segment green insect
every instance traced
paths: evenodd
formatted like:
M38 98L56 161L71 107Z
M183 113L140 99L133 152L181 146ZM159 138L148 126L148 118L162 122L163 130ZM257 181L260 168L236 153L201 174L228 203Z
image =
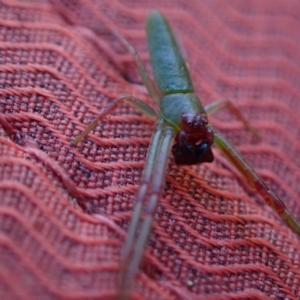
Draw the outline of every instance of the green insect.
M155 85L150 79L140 58L135 50L119 33L115 33L132 55L137 66L139 74L149 94L159 107L159 111L155 111L149 106L131 95L122 96L115 100L99 114L97 118L89 125L85 131L72 142L74 146L85 137L93 128L119 105L125 102L132 105L145 114L157 120L156 127L150 143L139 189L136 196L136 203L123 252L123 260L120 278L120 288L121 298L129 297L132 283L137 272L143 255L143 251L147 244L157 206L164 187L169 155L171 151L177 165L189 165L212 162L214 158L211 148L212 144L216 145L224 155L240 172L264 199L267 203L298 236L300 236L300 224L288 210L282 200L272 191L268 187L259 176L244 160L241 156L208 121L207 115L225 106L258 138L257 132L248 123L230 101L222 100L204 107L195 93L188 69L167 21L161 13L152 11L147 18L146 25L151 64L155 81Z

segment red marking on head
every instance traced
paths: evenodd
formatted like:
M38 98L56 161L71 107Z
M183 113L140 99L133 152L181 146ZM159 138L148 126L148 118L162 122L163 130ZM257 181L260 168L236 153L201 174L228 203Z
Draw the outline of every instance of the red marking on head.
M210 142L208 143L212 143L213 139L213 135L212 131L208 128L207 129L208 120L206 114L197 114L190 112L186 113L183 113L181 117L180 128L181 126L181 132L184 132L186 137L186 141L190 142L191 143L195 143L201 140L206 140Z
M182 129L186 131L188 133L198 132L204 129L208 122L207 116L204 114L184 113L183 113L181 117L181 123Z

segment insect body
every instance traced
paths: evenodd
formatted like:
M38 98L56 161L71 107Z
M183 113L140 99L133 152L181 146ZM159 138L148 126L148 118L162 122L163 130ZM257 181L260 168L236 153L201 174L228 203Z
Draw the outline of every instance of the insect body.
M162 14L158 12L153 12L148 15L146 26L151 63L155 80L156 86L151 81L135 49L121 36L116 31L115 33L132 55L136 63L140 76L150 95L160 108L156 113L152 108L138 99L129 95L120 97L107 106L94 121L72 144L76 144L93 129L95 125L123 102L129 103L149 116L157 119L157 125L151 140L148 151L140 186L136 196L136 203L123 252L123 260L120 281L122 297L126 298L142 258L143 251L147 243L156 210L164 185L169 153L172 152L176 163L180 165L189 165L207 162L212 162L214 158L211 149L213 143L219 148L224 155L240 172L282 219L300 237L300 225L288 210L280 198L270 190L259 176L243 159L239 154L212 126L208 121L207 114L225 106L255 135L259 136L241 115L231 102L226 100L219 101L204 108L195 93L188 69L177 45L173 34L168 23Z
M147 26L149 51L154 74L159 90L163 96L159 101L161 115L166 122L172 127L176 134L175 140L176 142L172 149L176 164L195 164L203 162L213 162L213 155L210 147L213 142L213 133L211 128L207 127L208 121L205 110L198 98L194 93L193 85L185 62L183 59L170 28L163 17L159 14L151 14L148 19ZM196 145L200 141L201 143Z

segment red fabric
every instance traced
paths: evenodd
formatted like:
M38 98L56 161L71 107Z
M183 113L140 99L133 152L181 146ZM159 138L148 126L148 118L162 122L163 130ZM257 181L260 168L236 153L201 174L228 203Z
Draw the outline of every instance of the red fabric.
M120 251L124 242L150 138L154 127L152 121L127 105L120 107L78 146L70 148L69 144L107 103L123 93L130 93L151 103L137 76L130 56L118 41L105 32L105 28L116 28L134 45L146 63L148 58L144 27L144 21L150 8L161 10L169 20L185 50L197 93L205 104L221 98L230 98L264 138L258 143L229 112L223 110L210 117L210 121L228 138L274 190L279 194L296 217L300 220L299 181L300 177L299 140L300 83L299 78L300 63L299 24L300 4L295 0L276 0L134 1L129 0L69 1L6 0L0 2L0 175L0 299L114 299L117 295L117 280L120 264ZM179 167L170 161L166 187L158 209L153 230L141 269L136 279L134 298L143 299L300 299L300 251L299 240L252 189L251 189L215 149L215 163L192 167Z

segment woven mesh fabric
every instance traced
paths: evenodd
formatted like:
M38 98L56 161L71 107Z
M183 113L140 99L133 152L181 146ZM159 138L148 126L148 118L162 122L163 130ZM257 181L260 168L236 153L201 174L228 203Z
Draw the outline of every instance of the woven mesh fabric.
M149 9L159 9L166 15L184 48L197 93L205 104L221 98L230 98L264 138L258 143L225 108L210 117L211 123L221 131L285 202L300 221L299 181L300 177L300 121L300 75L300 3L296 0L262 0L241 1L236 0L172 1L163 0L139 1L129 0L69 1L5 0L0 3L0 263L0 299L112 299L116 297L121 248L124 242L151 135L154 128L153 122L130 106L121 106L76 147L70 147L69 142L74 139L102 108L119 95L129 93L151 103L137 76L130 56L118 41L105 32L105 28L116 28L131 42L149 67L144 22ZM300 299L300 251L299 240L215 149L215 163L192 167L178 167L170 160L166 186L155 219L153 229L141 268L135 282L133 299Z

